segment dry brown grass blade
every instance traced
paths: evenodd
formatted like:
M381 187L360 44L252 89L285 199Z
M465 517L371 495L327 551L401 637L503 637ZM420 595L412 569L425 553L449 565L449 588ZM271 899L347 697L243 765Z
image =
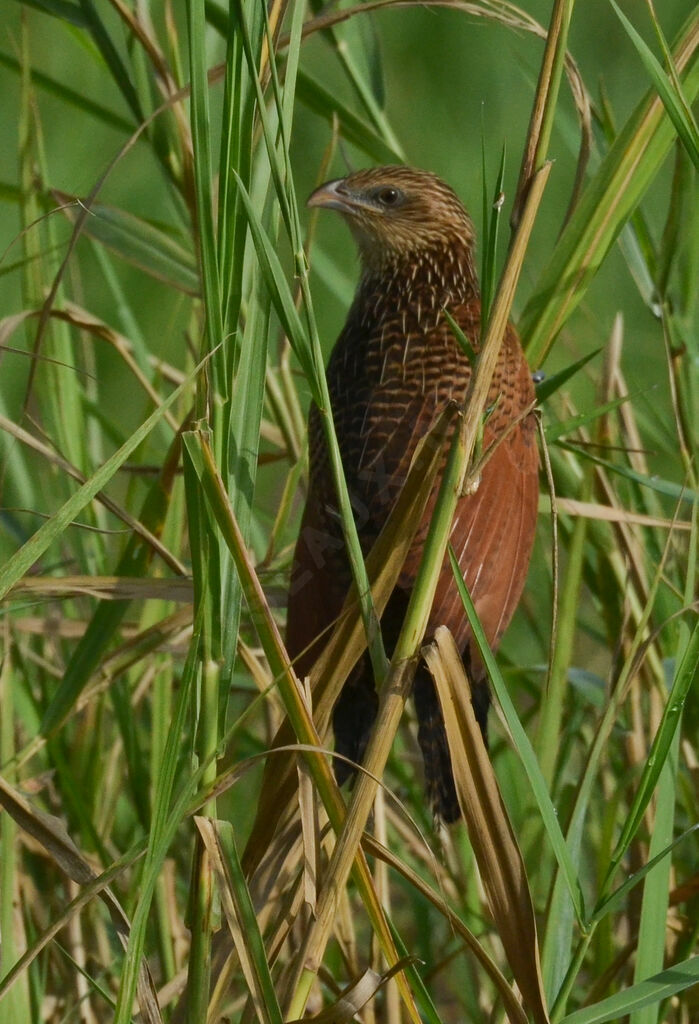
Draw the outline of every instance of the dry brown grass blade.
M145 600L152 599L172 601L179 603L189 604L193 603L193 587L191 579L171 579L76 575L57 578L49 577L25 577L10 590L5 600L15 599L20 596L34 598L49 599L85 596L101 600Z
M73 842L60 819L36 808L17 790L0 777L0 803L20 827L42 845L60 869L70 878L82 887L96 882L97 875ZM139 970L137 995L143 1021L147 1024L162 1024L155 986L146 961L142 959ZM107 907L113 924L122 944L126 949L130 928L130 923L117 899L107 887L97 893Z
M491 911L511 969L529 1012L538 1024L547 1024L548 1018L543 991L534 911L522 857L504 805L470 700L470 686L464 671L462 660L451 633L443 626L436 631L434 642L423 651L438 692L444 718L458 797Z
M365 834L362 841L365 851L384 862L404 878L432 904L445 918L454 932L464 943L490 978L497 989L511 1024L527 1024L527 1018L512 987L476 936L467 927L460 918L449 906L442 895L431 886L404 860L397 857L373 837Z
M141 123L115 156L95 183L89 194L82 203L80 211L75 221L71 235L65 250L63 259L54 277L45 300L39 312L39 321L31 353L33 357L26 385L22 416L26 414L33 391L38 357L41 351L44 337L61 283L66 273L85 222L90 212L90 208L112 171L135 145L138 139L156 118L182 97L176 95L158 108Z
M319 1024L348 1024L355 1019L355 1015L360 1011L393 976L410 964L418 962L416 957L405 957L384 974L369 968L353 983L344 990L341 995L333 1004L314 1016L301 1018L294 1021L289 1021L288 1024L302 1024L306 1021L313 1021Z
M122 634L127 639L107 655L92 678L57 728L69 719L77 715L95 700L98 695L108 689L120 674L141 661L149 653L159 649L169 648L182 650L190 637L192 625L192 608L184 608L166 617L144 630L122 627ZM48 742L47 736L39 732L17 755L15 766L20 768L38 754ZM54 627L42 618L40 631L45 635ZM64 635L64 631L58 629L58 635ZM15 621L12 628L18 628ZM82 628L79 635L84 634Z
M393 511L366 561L376 610L380 615L392 591L430 495L443 458L443 444L456 413L456 406L447 409L417 449L410 472ZM310 674L314 723L322 743L328 738L331 713L345 679L365 649L366 643L354 587L346 601L334 631ZM282 811L294 797L296 782L294 768L295 754L283 759L279 757L270 760L265 771L255 822L243 856L243 866L249 878L264 855L274 833ZM292 744L296 738L289 722L285 721L274 736L272 749Z
M233 558L237 572L271 670L280 687L288 714L299 736L307 745L308 760L315 784L337 835L342 830L345 817L345 805L326 759L318 733L303 700L299 696L297 682L275 620L272 614L228 498L228 494L217 468L206 431L191 431L184 440L192 457L210 506ZM386 959L391 965L399 959L389 927L375 891L367 863L361 851L357 850L353 865L353 876ZM418 1024L419 1018L412 994L403 976L399 975L398 982L406 1011L410 1018ZM278 803L272 805L269 812L275 823L284 808Z
M546 37L546 46L540 70L536 94L527 134L527 139L510 219L513 231L518 224L533 174L545 159L560 77L560 72L565 56L565 49L572 4L567 0L555 0L550 25Z
M363 770L358 776L347 811L347 816L326 870L317 903L315 917L305 934L299 949L295 953L295 965L290 975L290 980L284 1004L290 1015L302 1013L313 981L319 972L327 942L333 929L339 901L361 842L361 837L373 805L375 796L399 722L401 711L410 692L417 659L405 659L393 663L381 691L378 711L363 761Z
M162 399L142 370L133 353L133 345L128 338L99 318L75 303L68 301L63 301L62 308L50 310L50 319L66 323L77 330L84 331L112 346L127 367L130 373L156 407L162 404ZM0 319L0 345L4 347L15 331L32 319L39 318L39 310L27 309ZM179 428L176 420L171 412L167 411L163 416L175 434ZM174 370L176 381L170 373L166 378L172 383L181 383L184 378L180 372ZM24 352L25 357L34 358L33 354ZM46 357L36 356L40 360ZM72 205L77 205L74 199Z
M557 497L557 504L559 512L578 517L583 517L608 522L636 524L655 528L685 531L691 530L692 524L688 521L667 519L595 502L589 502L576 499Z
M304 901L303 878L299 868L303 855L302 840L297 818L288 822L276 835L267 860L261 865L256 874L252 894L259 928L264 936L267 961L270 968L274 968L301 910ZM209 1008L209 1020L218 1020L230 1003L231 989L238 971L238 955L229 929L221 929L214 938L212 953L212 977L214 981ZM173 1015L172 1024L184 1024L186 1007L182 1002ZM249 996L249 1007L254 1000Z
M95 897L133 864L134 858L127 855L112 865L91 883L81 886L76 896L56 916L52 916L51 922L39 935L34 937L31 946L25 950L20 958L0 980L0 1003L27 969L44 949L48 947L63 929L69 927L75 916L80 914ZM160 1006L165 1005L159 1000Z
M66 300L61 309L51 309L50 318L67 323L79 330L84 330L111 344L132 370L134 366L137 370L136 378L142 385L145 380L136 361L132 358L134 350L132 342L126 337L75 303ZM12 334L28 321L39 316L39 310L27 309L0 319L0 349L10 348L7 343ZM183 372L152 353L146 353L146 361L163 380L175 386L181 385L186 378ZM26 358L43 360L45 357L23 350L14 350ZM153 391L148 393L153 399L155 405L160 404L161 398Z

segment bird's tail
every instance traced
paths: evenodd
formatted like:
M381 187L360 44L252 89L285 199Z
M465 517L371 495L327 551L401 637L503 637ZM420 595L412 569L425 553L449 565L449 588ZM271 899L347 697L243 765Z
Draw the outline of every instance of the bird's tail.
M458 820L461 814L456 791L443 717L432 679L425 665L421 663L416 673L414 685L414 696L418 725L418 741L423 755L426 790L435 816L448 824ZM479 681L473 686L472 701L476 717L487 746L487 715L490 699L487 682Z
M335 738L335 750L344 758L335 760L334 771L339 786L356 771L346 758L355 763L361 763L378 709L378 700L375 690L372 668L367 654L359 661L346 681L333 711L333 726Z

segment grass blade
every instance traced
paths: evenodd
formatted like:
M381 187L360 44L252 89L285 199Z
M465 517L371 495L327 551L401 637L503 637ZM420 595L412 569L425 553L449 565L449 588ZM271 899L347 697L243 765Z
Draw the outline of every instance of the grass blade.
M525 769L551 844L568 887L571 900L580 926L585 927L586 914L580 883L560 828L556 811L552 803L530 742L520 723L498 667L481 626L473 603L463 580L454 552L450 548L449 555L455 578L473 634L515 745Z
M597 348L574 363L553 375L545 377L536 387L537 400L542 403L558 390L581 369L601 352L603 348Z
M519 322L520 332L526 343L527 354L532 365L541 365L565 322L583 297L617 236L628 220L668 154L675 136L674 127L654 91L643 100L625 126L586 189L573 215L564 229L548 266L541 276ZM692 102L699 91L699 62L692 63L699 36L699 14L693 13L680 33L674 53L678 72L685 74L684 85L687 99Z
M425 651L426 660L436 687L444 718L457 793L498 933L506 952L508 962L529 1012L536 1022L548 1022L543 993L534 910L523 861L470 700L470 685L464 671L462 659L451 634L444 626L436 630L434 641Z
M680 723L685 703L690 690L699 678L699 622L694 627L684 650L678 661L671 691L666 704L661 722L635 794L634 799L612 857L607 875L607 880L612 878L636 831L639 827L668 757L673 740Z
M250 895L242 870L237 852L232 823L225 821L213 821L203 817L195 817L195 822L212 862L225 915L234 940L254 1007L256 1019L265 1024L282 1024L283 1018L276 996L263 941Z
M656 1004L682 991L699 982L699 956L695 956L671 967L600 1002L567 1015L562 1019L561 1024L598 1024L619 1019L647 1006Z
M196 262L188 251L167 232L156 226L123 210L94 202L90 207L90 215L84 223L83 233L106 247L126 261L141 269L155 278L192 295L198 295L200 286ZM76 212L82 201L59 191L54 190L53 194L68 219L75 225L77 219Z
M0 600L11 589L108 482L169 409L196 378L203 364L198 365L180 386L174 390L128 439L121 448L110 457L47 522L42 525L35 533L8 561L0 570Z
M614 1L608 0L612 6L640 57L673 123L680 138L695 166L699 169L699 133L689 105L681 92L681 86L675 86L642 38Z

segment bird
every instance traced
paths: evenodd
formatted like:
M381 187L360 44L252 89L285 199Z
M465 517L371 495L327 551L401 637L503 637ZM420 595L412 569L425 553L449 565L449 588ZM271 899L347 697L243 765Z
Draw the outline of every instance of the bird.
M408 473L415 448L449 403L465 403L481 338L481 301L474 261L475 235L472 221L454 190L435 174L405 165L364 168L319 186L309 197L307 206L337 211L348 225L358 249L361 267L358 286L343 328L329 358L326 377L340 453L363 553L367 555L390 513ZM537 516L539 467L532 377L516 331L508 323L490 388L482 444L491 454L481 469L477 488L458 499L449 539L491 648L496 649L521 597L532 551ZM286 643L299 676L308 675L343 604L352 580L319 409L312 403L309 415L309 484L292 563L287 610ZM450 824L460 816L444 723L434 684L423 661L414 677L413 692L428 800L437 819ZM379 707L371 663L366 651L346 680L333 712L336 778L340 785L354 771L348 762L360 763ZM455 638L471 683L471 702L486 745L490 693L486 672L472 636L450 563L444 558L424 639L428 642L438 626L447 625ZM381 620L382 637L389 656L396 642L415 580L439 484L438 479ZM468 354L455 336L447 312L470 341L473 352Z

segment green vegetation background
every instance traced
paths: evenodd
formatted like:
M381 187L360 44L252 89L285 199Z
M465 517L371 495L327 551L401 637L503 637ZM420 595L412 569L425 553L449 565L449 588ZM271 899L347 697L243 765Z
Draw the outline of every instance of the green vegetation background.
M558 868L519 759L496 724L492 759L520 839L540 925L554 946L561 927L569 988L560 996L561 964L546 969L547 995L559 995L556 1020L570 1011L578 1024L596 1019L584 1004L619 992L664 967L664 928L676 939L670 962L695 951L694 891L668 912L669 873L645 889L659 905L656 933L640 922L642 885L625 892L613 914L606 903L612 887L647 862L655 813L664 818L665 845L696 823L695 703L688 706L682 755L664 748L671 798L650 811L638 795L654 767L648 751L664 708L665 684L685 673L697 527L690 534L691 502L676 503L681 486L694 483L679 443L663 329L696 342L695 327L681 317L696 310L696 241L691 241L691 167L677 235L679 255L666 299L676 295L678 313L655 309L645 256L659 253L673 184L674 152L641 199L642 218L611 251L543 366L548 375L604 347L543 409L549 427L581 411L593 433L607 373L605 362L617 315L623 316L622 368L648 466L667 493L613 475L613 494L624 511L658 517L626 544L607 524L592 526L575 563L576 518L561 520L562 580L579 584L579 596L562 633L572 652L563 674L566 714L548 748L540 727L552 602L550 516L544 509L529 583L500 659L513 699L546 770L564 830L585 765L593 763L593 787L582 855L575 865L591 912L603 904L606 915L587 931L555 920L549 900ZM2 775L36 792L36 804L60 815L80 849L103 867L150 835L156 884L153 919L133 864L117 887L136 929L124 967L104 913L91 904L84 925L92 961L89 994L100 1019L111 1019L96 985L103 982L115 1002L118 1024L129 1019L132 976L144 952L162 985L190 968L191 998L208 999L207 947L182 951L184 914L204 913L191 823L181 806L176 841L167 846L155 811L164 775L172 770L178 787L206 752L194 732L197 702L182 725L180 746L167 753L168 729L190 669L185 638L152 658L148 651L42 747L40 724L75 648L75 634L100 606L93 596L56 600L11 594L0 640L7 654L0 683L16 702L2 707ZM543 47L541 39L452 10L400 7L357 19L337 29L408 162L436 171L462 195L483 240L481 158L485 147L489 194L506 145L505 215L512 203ZM22 232L21 207L36 190L41 204L87 195L131 132L132 115L87 34L40 12L41 4L3 0L0 45L0 322L41 301L27 292L35 267L44 290L63 257L72 226L61 211L49 215L56 250L47 250L45 223ZM138 357L156 356L187 374L200 353L201 313L188 296L99 247L85 232L66 273L66 293L135 343ZM141 424L154 407L112 346L74 331L70 342L85 393L76 413L73 368L39 362L30 412L55 430L48 441L87 453L87 476ZM425 959L435 1016L416 981L422 1016L434 1020L486 1019L491 990L446 921L406 882L392 886L396 922L412 953ZM463 829L443 854L424 803L414 746L403 729L387 773L438 852L426 856L389 815L391 850L449 891L450 900L506 972L513 965L501 956ZM649 75L607 0L578 0L567 45L596 104L603 99L621 127L650 87ZM64 906L63 875L3 817L1 878L6 935L1 974ZM0 440L0 568L76 488L43 455L25 451L7 432ZM150 222L185 246L184 260L195 266L194 242L185 214L149 144L142 140L114 167L98 200ZM549 150L554 162L515 298L515 323L556 244L574 181L579 133L574 106L564 80ZM321 344L326 357L343 321L357 274L357 258L345 227L329 216L319 218L311 258L311 285ZM27 575L41 585L68 574L112 574L128 537L119 521L85 508L78 519L114 533L65 529ZM66 999L66 1012L84 996L79 975L53 947L23 975L4 1004L14 1014ZM250 541L262 560L294 460L270 430L263 436ZM296 99L290 155L299 202L316 186L332 127ZM0 414L12 423L34 426L23 414L35 320L4 337L0 358ZM108 493L137 516L155 469L161 467L173 433L162 421L108 485ZM353 110L359 106L330 45L315 36L301 44L301 67ZM201 581L202 525L187 520L180 478L167 527L167 543ZM254 814L261 772L259 767L216 802L215 816L234 821L240 849ZM266 748L276 713L255 705L223 756L224 767ZM299 497L262 578L274 612L281 610ZM105 28L147 95L150 74L111 5L97 4ZM257 676L238 665L226 725L236 723L271 674L260 656ZM580 497L590 467L582 445L571 455L556 454L556 478L565 497ZM633 1024L690 1023L697 999L683 998L634 1010ZM635 696L616 710L608 749L594 752L607 700L628 672ZM330 945L323 978L326 1001L350 978L344 949ZM665 38L671 41L694 7L686 0L667 0L658 11ZM179 605L132 601L126 625L140 631ZM72 107L37 80L21 88L17 60L84 98ZM690 836L673 853L672 886L697 878ZM697 360L674 359L690 426ZM196 41L209 67L226 56L222 39L210 26ZM185 4L174 4L182 82L188 81ZM633 465L628 434L611 418L617 466ZM344 173L343 151L354 166L373 162L346 143L334 155L327 177ZM623 5L657 50L644 4ZM367 945L370 928L351 889L359 949ZM668 562L658 569L675 510L686 532L668 546ZM18 892L33 892L20 928L9 909ZM225 109L220 81L210 89L212 125ZM294 283L290 247L283 233L277 248L289 281ZM311 386L292 361L301 408L307 408ZM165 46L164 5L149 6L157 37ZM606 874L621 830L623 872ZM273 315L269 363L275 367L281 336ZM390 995L377 1011L392 1023L401 1017ZM546 25L551 3L521 5ZM250 645L258 641L245 610L241 634ZM647 598L652 638L639 626ZM502 225L498 257L506 258L508 230ZM236 978L239 1011L249 978ZM645 225L651 238L643 256L637 247ZM275 997L268 998L265 1019L276 1020ZM269 231L273 220L268 207L257 211ZM196 700L208 701L202 673ZM230 886L244 902L246 887L238 881ZM171 876L158 870L166 849ZM20 157L29 132L31 160ZM37 261L24 260L39 238ZM155 374L162 395L172 388Z
M509 148L504 193L513 196L543 43L531 36L445 9L400 9L378 12L339 29L353 47L358 36L369 57L376 51L377 87L385 98L385 113L411 164L435 170L458 191L481 231L481 139L483 134L493 181L504 143ZM627 338L623 360L631 388L655 385L667 398L666 381L655 362L659 349L659 326L642 300L616 247L584 303L565 328L565 339L547 371L606 342L617 310L624 314ZM638 57L607 0L586 0L573 19L569 46L592 93L600 81L621 124L649 84ZM86 195L124 140L124 134L76 112L39 88L37 95L50 177L47 186L76 195ZM31 66L128 119L128 111L117 89L79 34L58 29L53 18L28 10ZM578 138L573 103L564 84L551 149L555 165L546 194L546 215L538 221L514 314L539 270L545 265L566 210L575 171ZM116 266L135 307L144 336L158 338L157 353L183 367L185 321L180 297L127 265ZM174 219L168 191L159 181L159 170L147 144L138 144L109 177L100 200L166 224ZM5 257L3 268L17 260L20 219L17 203L19 82L17 74L0 65L0 84L4 113L0 123L0 182L3 200L0 251L15 243ZM323 346L328 353L340 328L356 276L357 260L347 232L329 217L317 227L321 250L339 258L347 280L340 296L316 277L317 313ZM329 124L298 104L290 152L300 197L311 191L329 134ZM108 415L124 417L124 430L137 422L142 410L137 401L129 407L129 385L117 360L106 353L98 368L100 401ZM303 46L302 65L330 90L351 102L350 87L323 39L310 38ZM80 270L93 312L111 322L119 319L86 243L80 243ZM23 359L4 358L2 394L10 416L22 400L27 367ZM17 58L22 5L5 0L3 52ZM662 230L669 187L666 173L653 189L644 210L655 231ZM0 276L0 306L6 314L22 308L19 271ZM670 40L691 9L689 0L667 0L662 6L663 30ZM550 5L545 2L528 2L522 7L545 25ZM223 43L210 32L212 62L224 59ZM214 119L224 92L220 83L211 92ZM347 146L349 159L359 164L371 162ZM344 163L338 155L332 171L341 175ZM162 5L153 4L153 19L157 22ZM116 23L115 16L105 9L105 21ZM175 6L181 24L184 5ZM64 239L69 226L57 225Z

